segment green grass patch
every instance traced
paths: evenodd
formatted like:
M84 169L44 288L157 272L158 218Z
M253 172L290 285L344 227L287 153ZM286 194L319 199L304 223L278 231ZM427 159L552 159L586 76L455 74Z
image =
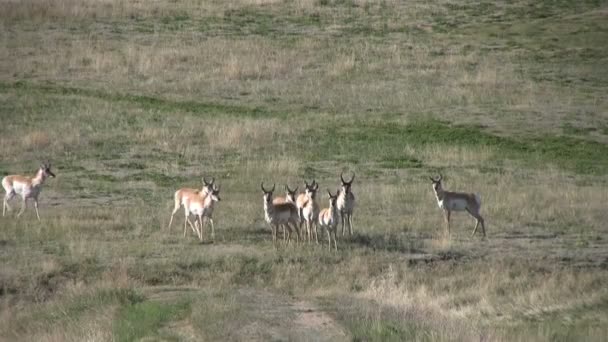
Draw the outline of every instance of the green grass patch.
M185 315L190 312L190 302L185 300L175 303L167 303L152 301L148 301L131 304L121 309L113 325L113 336L116 341L132 341L147 337L157 336L162 325L170 321L182 318Z
M49 83L45 85L37 84L23 81L11 82L0 82L0 92L16 91L23 92L30 92L35 91L46 94L60 95L64 96L73 95L96 98L112 102L127 102L138 105L141 108L147 110L154 110L172 113L176 111L194 114L200 116L223 115L243 117L261 118L266 117L284 117L285 114L268 110L261 107L255 107L251 108L243 106L208 103L193 101L179 101L144 95L140 95L119 93L111 93L98 90L63 86Z
M386 168L402 167L419 168L423 166L420 161L407 155L404 151L405 145L418 146L436 144L449 146L492 147L498 151L495 163L499 163L504 159L520 160L537 167L551 163L567 170L582 174L605 174L608 169L608 148L605 144L573 137L540 135L536 137L513 138L497 136L487 132L481 126L455 125L436 120L427 120L405 125L383 122L371 122L367 124L349 125L340 124L327 128L307 131L301 139L316 144L307 157L313 160L329 160L348 161L356 164L373 161Z

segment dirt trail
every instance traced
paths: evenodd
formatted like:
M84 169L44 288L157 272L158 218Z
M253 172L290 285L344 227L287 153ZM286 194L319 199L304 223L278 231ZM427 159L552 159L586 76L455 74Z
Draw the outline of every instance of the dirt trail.
M252 321L238 329L233 337L237 340L260 341L266 341L270 340L277 341L345 341L349 339L346 330L342 327L327 313L323 311L311 301L296 299L281 295L247 289L238 291L243 300L242 305L249 311L253 312L255 316Z

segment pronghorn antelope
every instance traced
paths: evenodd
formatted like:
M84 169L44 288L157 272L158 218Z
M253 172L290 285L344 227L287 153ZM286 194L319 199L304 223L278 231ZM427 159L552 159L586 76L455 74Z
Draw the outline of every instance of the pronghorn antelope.
M337 199L337 207L340 214L342 227L342 234L344 237L345 231L345 225L347 222L349 231L349 236L353 234L352 222L352 218L353 212L355 205L355 197L351 190L352 184L355 178L354 172L350 181L345 181L343 177L343 173L340 174L342 186Z
M290 203L296 203L296 192L297 194L298 187L297 187L293 190L292 191L286 183L285 188L286 192L286 196L284 197L277 197L273 199L273 204Z
M481 200L479 194L446 191L442 187L442 177L440 174L438 179L434 179L433 177L429 177L432 182L433 188L437 201L438 205L444 212L449 237L450 231L450 216L452 211L466 211L477 220L472 236L474 236L481 222L483 236L486 237L484 220L480 213Z
M284 240L287 231L287 243L289 243L290 236L292 229L290 224L295 228L298 240L299 240L299 231L297 227L298 221L298 211L295 204L291 203L284 203L274 204L272 198L275 188L275 184L271 190L264 189L263 182L261 184L261 188L264 194L263 196L264 204L265 220L271 225L273 242L276 244L277 233L280 226L283 226L284 230Z
M313 179L310 185L305 181L304 182L305 187L304 192L298 195L296 199L296 206L298 210L299 221L298 224L298 228L301 232L302 224L304 223L303 210L309 200L309 196L312 190L318 189L318 185L317 185L315 180Z
M212 192L215 179L212 177L210 182L207 182L206 178L202 176L203 185L201 190L197 189L189 188L182 188L176 191L174 195L174 209L173 209L168 227L170 230L172 222L174 216L182 205L184 205L184 202L191 197L197 196L200 194L207 194Z
M317 222L319 214L319 206L316 200L316 196L319 185L315 182L311 186L307 188L307 198L303 206L299 212L300 222L303 220L306 225L306 231L308 242L312 241L314 235L315 242L319 243L318 242L317 226Z
M335 250L337 251L337 228L339 216L337 205L337 200L340 194L340 190L337 191L336 195L332 195L330 191L327 189L329 196L329 207L324 209L319 213L318 220L319 226L327 231L329 250L331 250L331 237L333 233L333 238Z
M184 202L185 212L185 216L188 223L198 236L201 242L203 239L203 218L207 218L211 225L211 238L213 242L215 237L214 230L214 224L212 216L215 203L221 201L221 198L219 197L220 187L214 184L210 192L205 193L201 192L194 196L188 197ZM190 215L195 215L195 226L194 228L189 220ZM186 235L186 226L184 226L184 238Z
M51 163L43 163L34 177L30 177L18 175L11 175L5 176L2 180L2 185L6 193L4 198L3 207L3 217L7 208L10 212L12 210L8 203L14 196L19 195L22 199L22 206L17 216L18 217L22 215L27 206L27 200L31 198L34 202L35 209L38 220L40 221L40 218L38 210L38 198L44 181L49 177L55 177L55 174L51 172Z

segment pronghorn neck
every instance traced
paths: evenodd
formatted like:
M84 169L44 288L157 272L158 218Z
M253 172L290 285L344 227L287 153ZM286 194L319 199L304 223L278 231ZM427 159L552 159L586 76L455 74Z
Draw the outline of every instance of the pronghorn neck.
M42 170L38 170L38 171L34 177L32 179L32 186L38 186L42 185L47 177L46 176L45 172Z
M440 186L439 188L434 190L435 194L436 197L438 202L443 200L445 196L445 190L443 190Z

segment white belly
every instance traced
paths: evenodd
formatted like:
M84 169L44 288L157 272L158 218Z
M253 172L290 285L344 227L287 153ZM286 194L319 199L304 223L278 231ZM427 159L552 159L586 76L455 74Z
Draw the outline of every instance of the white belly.
M463 211L467 209L468 205L467 201L463 199L455 199L448 201L442 200L438 201L438 204L441 209L453 211Z

